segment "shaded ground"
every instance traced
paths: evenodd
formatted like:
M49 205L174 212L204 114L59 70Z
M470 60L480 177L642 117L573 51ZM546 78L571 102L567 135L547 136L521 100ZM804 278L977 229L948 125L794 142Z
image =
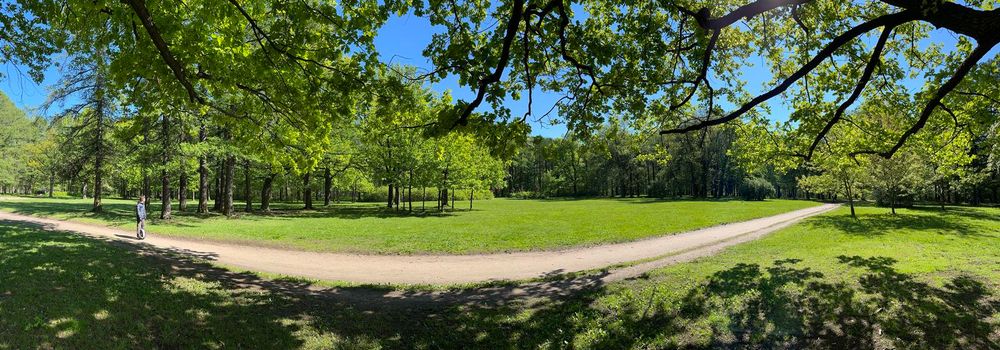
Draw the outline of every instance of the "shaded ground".
M182 257L166 257L142 248L0 220L0 349L43 348L178 348L211 347L242 348L596 348L806 348L995 349L1000 347L1000 262L996 210L972 209L974 214L945 214L940 225L929 219L881 225L883 209L861 208L861 227L884 230L876 235L862 234L842 208L763 238L728 249L720 255L659 269L639 279L609 284L590 279L451 292L398 291L368 288L322 289L297 280L264 280L250 274L234 273ZM901 211L901 215L938 216L935 212ZM519 289L527 289L539 298L524 298Z

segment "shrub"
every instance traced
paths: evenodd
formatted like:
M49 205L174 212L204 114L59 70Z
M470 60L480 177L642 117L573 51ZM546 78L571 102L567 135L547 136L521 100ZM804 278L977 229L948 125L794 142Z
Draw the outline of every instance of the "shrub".
M543 199L547 197L540 192L528 191L517 191L519 192L514 192L510 194L510 198L517 199Z
M743 200L749 200L760 201L770 196L775 192L775 188L770 182L763 178L759 177L749 177L744 180L740 188L740 194Z

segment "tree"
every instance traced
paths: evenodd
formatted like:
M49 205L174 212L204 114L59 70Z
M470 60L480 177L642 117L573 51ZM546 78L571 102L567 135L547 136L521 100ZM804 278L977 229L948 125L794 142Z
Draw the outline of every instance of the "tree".
M907 152L901 152L899 156L888 159L873 156L869 174L869 184L873 189L877 204L891 207L892 214L896 214L896 207L903 205L910 205L920 189L926 185L927 174L925 165L918 160L914 153Z
M45 105L46 109L55 104L63 105L64 101L79 98L78 102L67 107L57 114L57 118L72 118L76 120L70 133L69 142L65 146L78 148L80 156L90 160L93 179L93 200L92 211L102 212L102 196L104 188L104 169L112 151L109 140L110 131L117 116L116 104L109 88L109 83L106 77L108 66L101 54L89 57L74 56L69 67L69 74L65 75L57 88L53 91Z
M25 147L33 142L42 135L34 123L29 119L25 113L14 105L5 94L0 93L0 125L4 125L0 130L0 185L2 193L15 192L20 192L17 185L22 182L23 175L28 171L25 156L28 156L23 151Z

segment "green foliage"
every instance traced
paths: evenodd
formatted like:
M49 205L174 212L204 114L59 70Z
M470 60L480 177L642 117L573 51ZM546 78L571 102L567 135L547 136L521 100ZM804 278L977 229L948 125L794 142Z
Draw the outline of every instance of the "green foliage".
M543 199L547 198L544 195L537 192L529 191L517 191L511 193L509 197L513 199Z
M759 177L750 177L744 179L740 187L740 195L744 200L761 201L773 195L775 191L774 187L770 182L763 178Z
M32 150L32 143L44 136L44 121L40 119L33 121L21 110L15 106L6 95L0 92L0 142L0 185L9 190L17 188L24 192L31 192L34 186L34 181L39 179L31 177L37 174L29 163L38 150Z

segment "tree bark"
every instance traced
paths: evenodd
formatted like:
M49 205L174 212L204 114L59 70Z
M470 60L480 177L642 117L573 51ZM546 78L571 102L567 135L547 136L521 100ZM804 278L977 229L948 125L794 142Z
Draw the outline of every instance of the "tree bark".
M401 198L400 189L401 186L396 185L398 186L395 186L395 193L393 197L394 204L397 211L400 207L400 196Z
M178 175L178 182L179 186L178 193L178 198L179 210L183 212L187 210L188 192L188 174L182 169Z
M329 167L324 168L324 206L331 206L332 184L332 174Z
M233 194L234 190L235 162L235 156L229 155L224 162L224 175L222 193L223 214L228 217L234 216Z
M208 180L208 169L206 156L202 154L199 157L199 166L198 170L199 176L198 201L198 206L197 213L204 214L208 212L208 207L207 207L209 187ZM204 121L202 119L199 130L199 143L203 143L207 140L207 135Z
M226 172L225 169L225 159L218 161L218 171L215 177L214 199L213 210L217 212L223 211L224 207L223 192L224 180Z
M170 115L164 114L161 120L161 137L162 141L161 150L162 154L161 157L161 190L160 194L161 198L161 206L160 219L167 220L171 219L171 198L170 181L168 169L170 158L169 116Z
M393 206L393 195L394 193L393 188L393 184L389 182L388 186L387 203L387 208L392 208Z
M261 203L260 210L264 212L270 212L270 202L272 194L273 182L277 175L276 173L270 173L266 178L265 176L263 183L261 191Z
M97 119L96 124L95 136L94 169L94 186L92 211L97 212L102 212L103 208L102 204L101 191L103 185L102 180L102 171L105 153L103 140L104 136L104 107L102 90L100 85L104 82L98 81L98 90L95 94L97 99L95 114Z
M312 201L312 190L310 182L311 178L311 172L306 172L303 176L303 191L304 209L309 210L314 209Z
M845 180L844 183L845 187L845 191L848 197L849 204L852 218L856 218L855 208L853 195L852 191L852 187L850 183L850 182Z
M249 213L253 211L252 206L251 172L249 160L244 160L244 192L246 205L245 206L245 211Z

